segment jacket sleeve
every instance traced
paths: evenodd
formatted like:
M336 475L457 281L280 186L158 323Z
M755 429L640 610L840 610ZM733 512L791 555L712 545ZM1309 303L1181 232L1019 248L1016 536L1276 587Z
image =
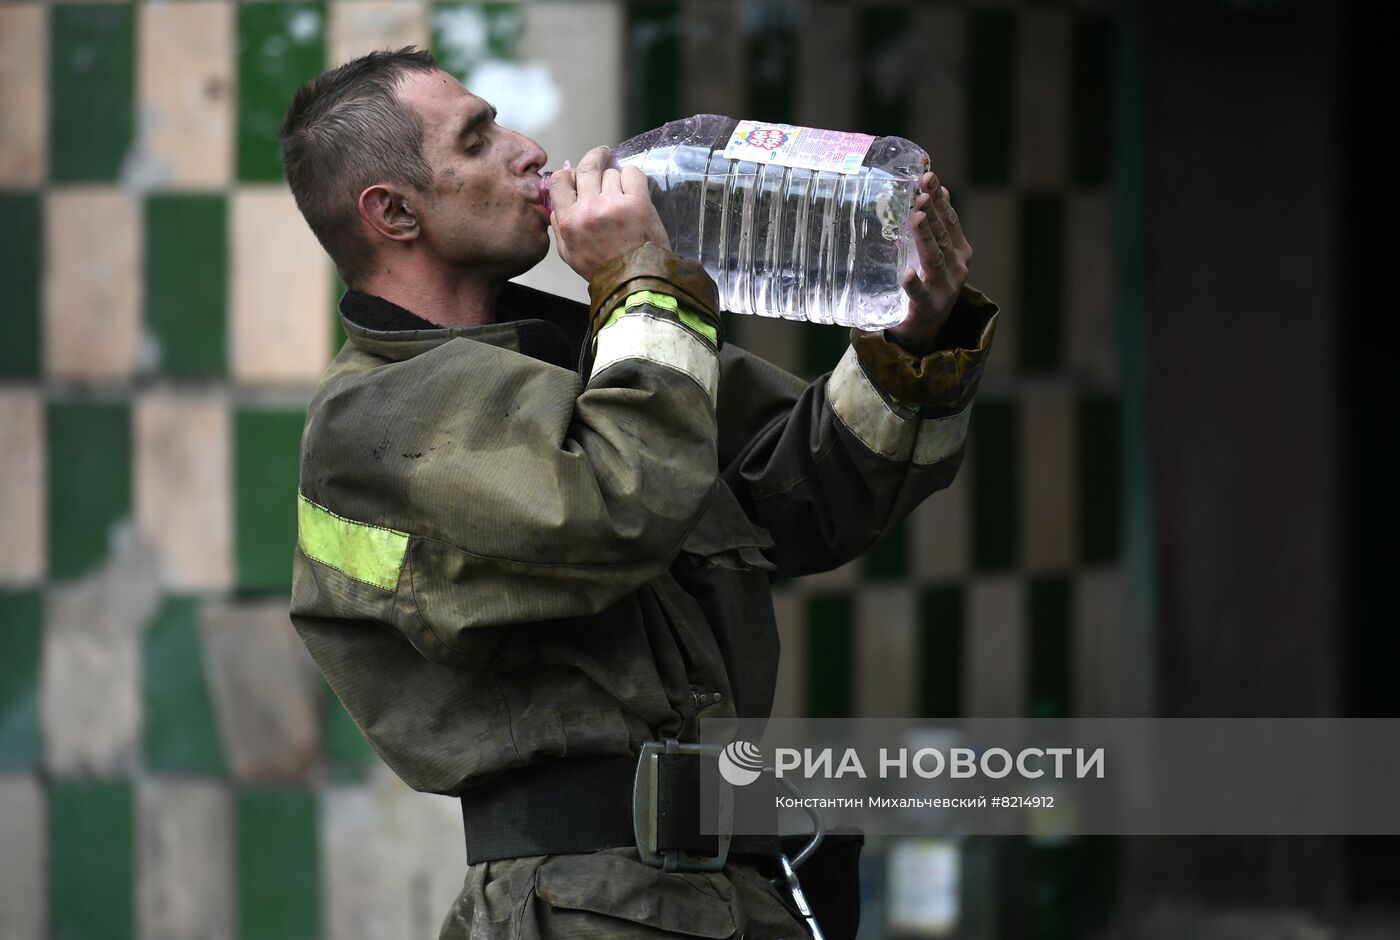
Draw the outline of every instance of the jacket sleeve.
M834 568L862 554L929 495L951 483L962 458L972 402L995 330L998 308L980 292L965 287L931 354L918 358L886 339L883 334L852 331L853 341L833 371L808 385L757 357L728 346L723 354L723 386L719 400L721 473L752 519L772 534L775 544L769 553L781 576L801 575Z
M303 442L294 613L376 619L396 625L430 659L460 663L472 657L472 629L599 612L666 570L711 497L717 474L715 400L719 375L717 316L698 315L655 291L642 291L598 315L589 379L498 346L458 337L405 360L328 380L310 410Z

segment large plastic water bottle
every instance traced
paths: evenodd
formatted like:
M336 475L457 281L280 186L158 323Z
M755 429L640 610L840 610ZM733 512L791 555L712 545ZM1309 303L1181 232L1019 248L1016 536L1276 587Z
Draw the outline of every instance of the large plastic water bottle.
M918 265L909 220L921 175L929 169L927 152L908 140L733 119L711 113L669 123L619 144L612 153L616 166L637 165L651 180L653 200L676 253L700 262L717 283L722 308L733 312L877 329L900 322L906 305L899 278L906 267Z

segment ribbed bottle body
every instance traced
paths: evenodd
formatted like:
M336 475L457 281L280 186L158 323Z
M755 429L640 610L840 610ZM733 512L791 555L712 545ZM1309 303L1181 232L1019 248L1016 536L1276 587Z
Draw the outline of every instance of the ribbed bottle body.
M899 279L906 267L916 264L909 219L920 176L928 166L927 154L912 142L896 137L875 138L855 172L809 169L725 157L724 150L739 121L718 115L696 115L639 135L613 149L615 165L639 167L650 179L653 199L676 253L701 262L718 286L722 307L733 312L877 329L899 322L905 310Z

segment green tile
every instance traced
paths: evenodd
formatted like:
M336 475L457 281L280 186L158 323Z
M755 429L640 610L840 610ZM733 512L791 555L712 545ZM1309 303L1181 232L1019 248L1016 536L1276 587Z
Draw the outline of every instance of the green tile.
M1023 196L1019 208L1018 293L1021 309L1018 321L1021 329L1019 357L1021 370L1032 373L1053 371L1062 367L1064 335L1065 216L1062 195L1055 193L1036 193Z
M969 51L967 115L968 164L971 183L983 185L998 185L1008 182L1013 138L1014 93L1016 72L1014 13L1011 9L978 9L969 14L967 47Z
M745 18L745 58L747 66L747 84L744 119L797 124L795 78L798 70L796 6L781 0L759 0L737 15Z
M960 585L926 589L921 599L920 610L918 666L920 717L926 720L954 721L964 716L964 594Z
M909 572L909 547L908 522L900 522L862 557L862 573L871 580L894 580L906 578Z
M317 844L316 801L314 793L305 790L259 789L240 792L237 802L237 863L239 936L245 940L305 940L319 936L319 878Z
M626 7L626 47L623 67L624 73L626 136L631 136L684 116L680 112L680 17L678 5L670 0L631 0Z
M123 403L49 403L47 417L49 494L48 508L50 571L55 579L72 579L85 574L108 555L110 527L131 515L131 449L129 408Z
M292 554L296 538L296 497L298 482L299 444L305 412L288 410L242 409L235 416L236 530L237 587L244 591L280 591L290 589Z
M323 702L323 730L327 762L332 775L337 780L359 781L364 779L368 771L377 761L377 756L360 730L329 686L325 686Z
M1066 577L1038 578L1030 583L1028 596L1029 652L1029 683L1028 698L1031 716L1037 718L1063 718L1071 715L1073 682L1070 585Z
M135 935L134 896L135 882L133 793L131 783L69 780L53 781L50 790L49 894L50 936L56 940L128 940Z
M1113 78L1115 70L1115 25L1112 15L1098 12L1082 12L1075 18L1073 36L1071 141L1070 146L1072 179L1077 185L1094 186L1106 183L1110 174L1113 143Z
M43 623L41 594L36 591L0 590L0 770L34 766L42 760L42 741L39 718L40 663Z
M517 3L443 3L432 6L430 47L442 68L469 86L472 71L486 60L515 60L524 23Z
M103 4L57 4L51 7L50 108L50 175L53 180L67 182L116 180L134 140L134 102L135 12L133 4Z
M227 205L223 195L161 195L150 198L146 205L146 320L159 346L159 371L173 376L217 376L225 372L228 280Z
M225 766L210 693L206 682L198 622L198 602L192 598L168 598L146 634L144 645L144 753L147 767L154 770L216 775L224 773Z
M854 666L853 626L854 614L853 600L849 594L824 594L811 597L806 604L807 631L806 678L807 716L819 719L837 719L850 717L854 714L853 681L852 674Z
M811 380L835 368L849 344L850 327L810 324L804 324L799 327L801 331L801 365L803 377Z
M901 49L906 46L910 28L910 12L907 4L863 6L859 9L857 27L860 62L858 94L858 123L852 130L878 136L906 136L909 93L913 83L908 76L900 76L894 82L889 79L889 62L908 57ZM916 67L916 63L906 62L911 67Z
M1107 396L1089 396L1079 402L1077 419L1078 457L1078 512L1081 561L1088 563L1108 562L1118 559L1120 552L1123 501L1121 408L1118 399Z
M1030 931L1028 936L1033 940L1076 940L1080 935L1074 929L1071 893L1073 887L1072 844L1038 844L1032 843L1029 847L1029 871Z
M1017 564L1020 552L1019 526L1020 500L1018 437L1018 410L1011 401L990 399L981 401L973 412L971 438L974 474L972 480L974 565L979 570L1011 569Z
M0 345L0 377L37 376L40 372L40 292L43 236L41 200L37 193L0 192L0 217L7 221L0 233L0 281L6 285L5 342Z
M243 182L276 181L283 179L277 133L291 98L299 86L320 74L326 66L325 39L326 8L324 3L253 2L238 5L238 177Z
M1071 851L1074 876L1071 894L1078 936L1105 936L1116 914L1122 890L1121 882L1125 864L1124 837L1115 835L1094 835L1074 838Z
M1105 936L1113 919L1120 892L1121 869L1124 862L1121 836L1088 836L1063 840L1027 841L1026 846L1026 864L1025 879L1028 883L1029 928L1023 935L1036 940L1077 940L1084 937Z

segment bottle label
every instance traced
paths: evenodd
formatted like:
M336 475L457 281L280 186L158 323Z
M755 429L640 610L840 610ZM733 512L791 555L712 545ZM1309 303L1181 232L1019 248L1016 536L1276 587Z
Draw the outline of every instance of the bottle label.
M795 168L851 174L857 173L875 137L868 135L748 120L739 122L724 150L724 156L729 159L772 164Z

